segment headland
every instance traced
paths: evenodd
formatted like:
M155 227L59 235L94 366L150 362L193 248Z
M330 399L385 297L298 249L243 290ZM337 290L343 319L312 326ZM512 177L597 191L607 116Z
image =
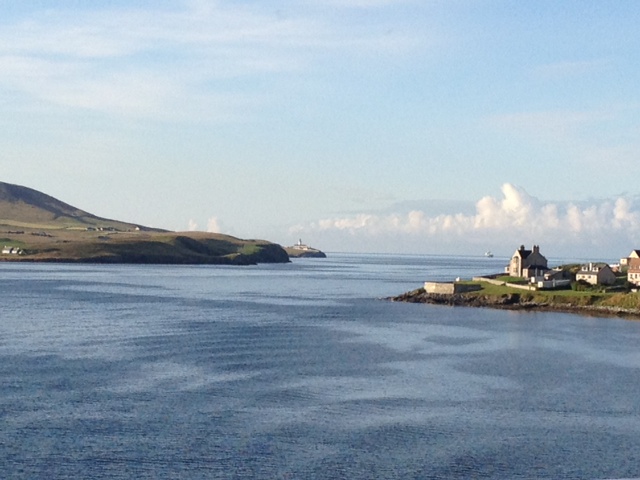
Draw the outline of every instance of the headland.
M204 264L249 265L260 263L285 263L290 261L288 254L280 245L264 240L246 240L227 235L204 232L175 232L99 217L60 201L50 196L27 187L0 182L0 261L9 262L129 263L134 264Z
M477 277L468 281L438 282L426 281L423 287L391 298L392 301L474 307L484 307L515 310L559 311L589 315L621 316L640 319L640 296L638 284L640 277L640 251L634 250L616 264L592 261L581 264L576 263L549 268L545 257L541 254L539 246L534 245L531 251L522 246L515 251L503 273Z
M388 299L398 302L421 303L451 306L476 307L528 311L550 311L595 316L613 316L640 319L640 295L636 293L599 293L577 292L569 290L553 292L525 292L505 286L503 292L497 292L493 287L485 288L478 282L478 289L457 293L428 293L423 287Z

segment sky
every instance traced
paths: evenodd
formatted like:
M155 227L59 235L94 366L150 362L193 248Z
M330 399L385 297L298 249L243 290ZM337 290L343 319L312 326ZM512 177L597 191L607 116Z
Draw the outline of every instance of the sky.
M640 247L640 26L640 6L636 0L538 0L534 2L490 0L210 0L116 0L108 1L54 0L0 1L0 180L34 188L96 215L164 229L216 231L244 238L263 238L286 246L301 240L326 252L415 253L510 256L520 245L539 245L546 256L601 259L618 258Z

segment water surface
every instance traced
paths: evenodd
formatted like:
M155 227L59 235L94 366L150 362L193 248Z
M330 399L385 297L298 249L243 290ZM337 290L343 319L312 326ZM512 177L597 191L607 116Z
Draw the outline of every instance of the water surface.
M639 354L640 322L553 313L533 313L392 303L380 299L418 287L426 278L444 280L501 270L505 259L335 254L326 259L297 259L292 264L246 267L164 266L0 265L3 290L0 306L0 417L0 478L263 478L267 479L588 478L640 477L640 411Z

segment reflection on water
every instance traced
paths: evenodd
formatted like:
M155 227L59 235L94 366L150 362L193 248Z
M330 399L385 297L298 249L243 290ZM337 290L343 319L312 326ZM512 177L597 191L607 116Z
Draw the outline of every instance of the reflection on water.
M1 478L416 478L619 478L640 476L640 387L638 382L640 322L549 313L523 313L391 303L380 299L417 287L426 278L446 279L498 271L505 260L480 258L454 259L448 257L335 255L327 259L297 260L288 265L262 265L248 268L147 266L0 265L4 288L0 312L1 393L0 474Z

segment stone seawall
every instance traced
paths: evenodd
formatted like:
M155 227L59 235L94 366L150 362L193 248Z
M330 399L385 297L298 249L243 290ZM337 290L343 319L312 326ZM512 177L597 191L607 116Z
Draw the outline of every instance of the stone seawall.
M480 290L482 286L476 285L463 284L455 282L425 282L424 287L425 291L430 294L451 295L461 293L476 291Z
M473 281L489 283L495 285L502 286L506 286L517 289L529 291L533 291L537 290L537 286L530 284L522 284L510 283L495 279L487 277L473 277Z

